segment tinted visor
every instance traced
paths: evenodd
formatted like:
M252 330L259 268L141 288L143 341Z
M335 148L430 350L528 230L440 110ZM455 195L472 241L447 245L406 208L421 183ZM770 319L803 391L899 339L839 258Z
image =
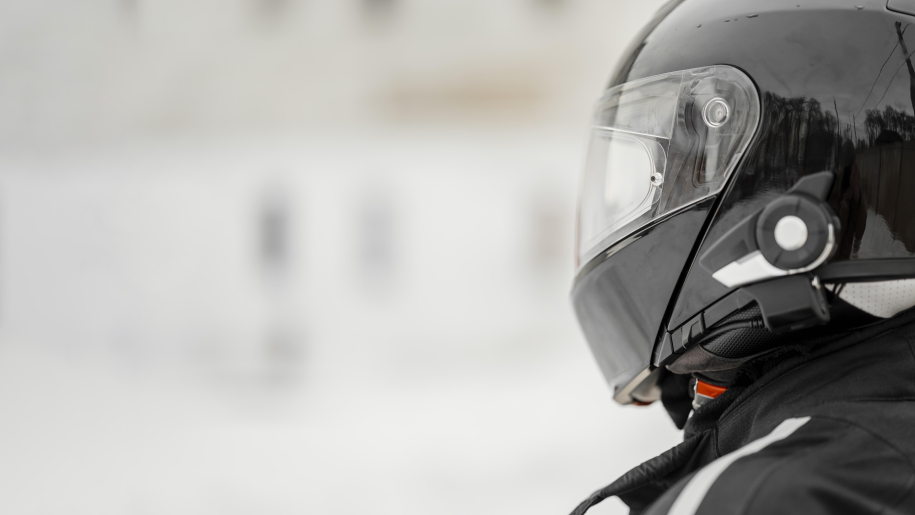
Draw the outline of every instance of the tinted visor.
M579 200L577 258L581 267L572 299L585 335L618 401L630 403L638 382L647 377L652 353L670 299L711 208L712 198L723 189L758 127L760 105L755 88L749 78L736 68L719 66L665 74L610 88L597 104Z

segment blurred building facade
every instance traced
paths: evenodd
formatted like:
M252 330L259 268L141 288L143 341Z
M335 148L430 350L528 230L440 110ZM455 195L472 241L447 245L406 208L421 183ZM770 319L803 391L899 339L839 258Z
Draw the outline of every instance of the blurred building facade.
M0 406L8 406L8 423L0 425L0 478L8 478L0 509L38 513L382 513L556 511L677 437L658 408L639 415L613 407L569 310L575 193L590 109L624 45L662 2L579 0L44 0L0 3L0 376ZM624 443L645 440L645 451Z
M87 141L117 141L119 137L149 134L157 136L205 130L206 134L297 127L351 126L370 122L460 120L474 124L496 120L520 123L565 121L578 127L627 39L660 3L586 0L513 0L495 3L482 0L79 0L43 0L29 3L5 2L0 7L4 51L0 57L4 80L0 88L0 136L6 148L19 149L24 141L71 145Z

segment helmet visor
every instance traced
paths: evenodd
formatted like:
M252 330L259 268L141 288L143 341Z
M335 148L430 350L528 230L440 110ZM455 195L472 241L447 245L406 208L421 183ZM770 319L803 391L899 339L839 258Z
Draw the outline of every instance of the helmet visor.
M596 107L579 202L577 262L582 265L643 225L718 193L746 149L759 120L759 99L749 78L739 70L725 65L665 74L621 85L608 90Z

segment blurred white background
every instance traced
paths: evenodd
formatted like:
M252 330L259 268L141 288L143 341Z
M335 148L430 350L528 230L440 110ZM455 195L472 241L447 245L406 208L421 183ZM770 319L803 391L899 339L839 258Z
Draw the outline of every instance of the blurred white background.
M591 107L624 48L662 0L34 0L0 4L0 512L38 514L565 514L592 491L677 442L680 436L659 405L641 409L616 407L581 336L567 299L571 285L575 192ZM626 513L614 499L592 513Z

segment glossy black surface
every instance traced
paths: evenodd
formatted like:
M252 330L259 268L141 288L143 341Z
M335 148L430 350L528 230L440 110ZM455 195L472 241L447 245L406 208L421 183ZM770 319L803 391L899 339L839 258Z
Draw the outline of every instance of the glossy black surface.
M830 320L829 306L824 291L819 285L812 285L812 275L800 274L752 284L741 289L753 297L760 310L767 329L772 333L779 334L827 324Z
M594 355L614 393L632 380L638 373L647 368L670 302L709 215L715 199L707 199L661 222L645 228L619 243L593 260L580 272L572 293L572 301L580 324Z
M915 15L915 0L887 0L887 8L890 10L899 12L905 14Z
M915 260L908 258L897 258L895 259L861 260L848 260L829 263L817 270L817 276L825 283L862 282L885 281L911 278L915 277Z
M844 227L835 261L915 257L915 81L915 68L904 58L915 46L915 17L887 10L885 0L863 1L822 0L806 1L687 0L677 4L653 29L621 64L612 81L613 85L671 71L717 64L733 65L745 71L756 82L762 102L761 127L724 195L703 242L703 250L736 223L789 189L800 177L828 169L837 175L828 201ZM667 325L675 329L730 291L712 278L709 273L693 263Z

